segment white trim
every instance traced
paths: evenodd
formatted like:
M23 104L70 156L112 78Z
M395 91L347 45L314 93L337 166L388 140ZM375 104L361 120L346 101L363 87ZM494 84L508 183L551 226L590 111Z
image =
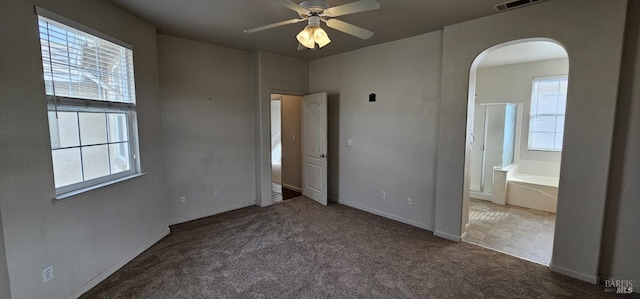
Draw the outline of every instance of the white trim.
M447 233L435 230L434 229L433 233L435 236L446 239L452 241L456 242L460 242L462 241L462 237Z
M201 213L196 214L185 217L173 219L174 220L169 220L168 224L173 225L190 221L211 216L222 213L234 210L251 206L256 205L256 202L245 202L247 203L242 203L230 206L225 208L209 211L205 211Z
M492 193L488 193L477 191L470 190L470 198L471 198L488 201L491 202L492 200Z
M408 219L392 214L378 210L366 207L356 204L345 201L337 201L337 203L357 209L386 218L393 220L413 226L424 229L429 231L433 231L433 227L429 225L412 220Z
M299 187L296 187L291 185L282 183L281 186L291 190L296 191L301 193L302 191L303 190Z
M549 267L551 271L555 272L574 278L587 282L594 284L596 284L600 281L596 275L590 275L581 273L565 268L554 265L552 261Z
M77 189L63 193L57 194L52 200L54 203L88 192L125 181L129 180L146 175L146 173L136 173L114 179L112 179L104 182L98 183L93 184L83 188Z
M470 226L470 224L468 221L465 226L464 232L463 232L461 236L461 240L464 240L466 238L467 232Z
M68 299L73 298L73 299L78 298L83 294L91 289L97 285L118 270L128 263L136 257L166 236L171 232L167 226L162 232L155 236L150 239L141 246L125 257L100 273L86 283L75 291L64 298Z

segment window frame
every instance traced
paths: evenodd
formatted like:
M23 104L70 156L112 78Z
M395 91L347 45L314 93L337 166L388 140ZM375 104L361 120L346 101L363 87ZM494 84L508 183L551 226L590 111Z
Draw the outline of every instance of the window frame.
M529 115L527 143L527 150L531 151L550 152L562 152L562 147L558 148L549 148L533 147L532 144L533 127L532 122L535 116L545 115L546 116L554 116L557 121L557 117L565 117L566 122L566 100L568 97L568 75L553 75L555 76L534 77L532 81L531 95L529 102ZM533 96L535 89L536 81L553 80L567 80L567 91L565 101L565 113L558 113L550 114L549 113L543 114L532 114L533 108ZM560 133L555 129L553 130L554 136ZM561 133L564 140L564 128Z
M35 9L38 22L40 22L40 17L59 23L92 36L115 44L131 51L131 58L130 62L132 85L128 91L133 94L133 102L117 102L105 100L98 100L87 98L78 98L56 95L54 88L52 94L45 87L44 91L47 102L47 116L51 112L55 113L62 112L85 113L105 113L105 118L108 113L125 114L127 128L126 132L129 155L128 160L129 170L94 178L84 181L84 168L80 167L83 174L82 181L55 188L56 200L63 199L69 196L81 193L142 175L139 157L139 143L137 121L135 74L133 59L133 49L131 45L51 12L36 6ZM108 137L105 142L91 145L82 145L80 139L77 145L62 148L78 148L81 152L84 147L100 145L112 145L120 142L111 142ZM50 151L52 155L59 147L54 148L51 138L52 129L49 123L49 133ZM43 68L43 77L47 78L50 73ZM41 51L41 62L44 68L45 60ZM38 31L40 41L42 32ZM55 181L55 172L51 172ZM40 47L44 46L39 41ZM111 163L110 157L107 163Z

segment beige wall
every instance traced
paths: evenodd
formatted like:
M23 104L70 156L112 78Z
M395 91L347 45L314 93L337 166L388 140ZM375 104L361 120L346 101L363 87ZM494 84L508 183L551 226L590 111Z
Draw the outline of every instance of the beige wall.
M17 1L3 1L0 13L0 26L2 66L0 70L0 166L0 206L8 271L13 298L62 298L76 295L91 287L163 236L168 233L164 181L162 130L158 84L157 50L155 28L106 1L90 0L47 1L21 0ZM145 175L53 203L55 192L53 177L37 18L34 12L34 4L133 45L141 166ZM42 282L41 269L53 263L55 278L47 283Z
M637 213L640 209L640 160L638 156L640 152L640 18L640 1L630 1L627 16L627 23L620 84L620 92L616 116L615 131L613 147L613 153L611 157L611 172L607 200L605 224L602 243L602 253L600 261L600 274L607 278L634 280L634 289L636 293L640 292L640 259L638 254L640 246L640 218Z
M464 187L468 180L465 170L465 158L468 154L466 117L469 94L470 69L477 56L487 49L506 42L523 39L546 37L560 42L568 52L570 62L567 118L566 122L553 257L551 265L552 270L583 280L595 282L597 277L609 164L615 105L616 101L626 1L566 0L555 0L467 22L445 27L443 53L442 93L439 117L437 183L435 231L436 235L458 240L466 220L461 218L464 202Z
M433 229L433 199L435 184L437 114L439 98L442 32L438 31L432 33L374 46L313 61L310 67L310 92L328 92L328 134L329 142L328 177L329 197L340 203L427 229ZM377 93L377 102L369 102L369 93ZM354 140L354 146L346 146L349 138ZM407 198L413 198L413 206L408 205ZM386 199L381 198L381 191L386 191Z
M282 107L282 160L282 186L297 191L301 191L302 187L302 171L301 126L301 96L296 96L282 95L281 99Z
M254 115L254 140L256 184L255 196L257 206L267 206L273 204L271 193L270 130L270 95L275 93L290 94L306 94L309 87L309 62L302 60L264 52L253 53L253 73L254 79L253 83Z
M169 225L255 204L254 192L253 119L251 97L252 76L251 53L164 35L158 35L158 51L160 91L164 137L164 161L166 169L166 191ZM186 197L186 203L179 203L182 195ZM220 196L213 196L216 189Z

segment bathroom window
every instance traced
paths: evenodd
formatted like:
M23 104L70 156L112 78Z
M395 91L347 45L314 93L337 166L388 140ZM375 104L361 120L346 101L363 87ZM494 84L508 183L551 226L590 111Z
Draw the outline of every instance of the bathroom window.
M554 77L534 78L532 90L529 128L528 147L530 150L553 151L562 151L567 94L568 76L560 76Z
M57 195L64 194L119 180L140 172L137 161L136 106L133 69L133 57L131 46L37 7L43 72L48 105L48 117L54 180Z

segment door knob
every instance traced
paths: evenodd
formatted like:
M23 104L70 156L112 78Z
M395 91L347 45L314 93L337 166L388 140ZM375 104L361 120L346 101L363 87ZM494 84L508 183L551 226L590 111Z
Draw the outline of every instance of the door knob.
M320 155L321 158L324 158L329 157L327 155L323 154Z

